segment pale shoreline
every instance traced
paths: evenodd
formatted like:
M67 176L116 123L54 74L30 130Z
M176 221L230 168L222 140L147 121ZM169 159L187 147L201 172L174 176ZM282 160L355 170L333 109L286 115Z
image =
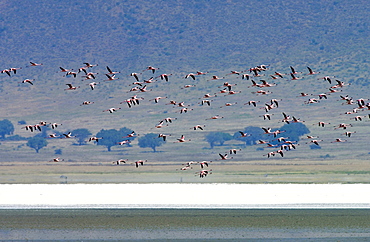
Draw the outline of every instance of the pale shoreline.
M369 184L228 184L224 183L204 184L163 183L159 184L131 184L0 184L0 209L65 209L74 208L78 209L99 208L113 209L118 208L172 208L176 209L189 208L205 209L210 208L246 209L289 208L313 208L317 209L336 208L370 208L370 197L366 192L370 188Z

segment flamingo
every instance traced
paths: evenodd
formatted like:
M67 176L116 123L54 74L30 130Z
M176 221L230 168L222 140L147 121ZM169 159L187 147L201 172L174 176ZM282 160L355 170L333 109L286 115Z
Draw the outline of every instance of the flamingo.
M309 140L311 141L308 143L312 143L318 146L320 145L319 142L324 140L311 139L313 140Z
M98 64L91 64L87 62L86 62L82 64L85 64L86 69L87 68L91 68L95 66L98 66Z
M167 83L169 80L169 76L173 75L171 74L161 74L159 77L162 79L160 80L165 80Z
M319 136L315 136L307 135L306 138L309 139L315 139L319 138Z
M139 73L131 73L130 76L133 76L139 83L139 76L138 78Z
M184 164L181 165L191 166L192 164L196 164L199 162L192 161L188 161L190 162L187 162Z
M62 67L58 67L62 70L59 72L69 72L73 70L66 69Z
M290 116L286 114L283 112L282 113L282 114L284 118L283 117L282 122L285 122L289 124L290 120Z
M195 74L194 73L190 73L185 76L186 79L190 77L194 80L195 80Z
M256 107L258 102L259 102L261 101L257 101L251 100L244 104L244 105L248 104L249 105L254 105L252 106Z
M179 169L181 170L185 170L192 169L192 167L190 166L185 166Z
M114 73L111 77L109 74L104 74L106 75L108 79L104 80L107 81L111 81L119 79L120 78L116 78Z
M21 82L23 83L30 83L28 84L34 85L33 82L35 79L26 79Z
M207 104L209 107L211 105L211 101L213 100L202 100L201 103L201 105Z
M265 113L267 114L265 114L259 117L263 117L263 120L268 120L266 119L271 120L271 116L275 114Z
M164 99L168 97L161 97L159 96L155 98L148 101L153 101L154 99L155 103L158 103L160 99Z
M186 112L190 111L194 109L190 109L186 107L183 108L179 110L181 111L178 111L182 114L183 113L188 113Z
M350 136L354 133L356 133L356 131L350 132L348 131L342 134L347 136L348 137L352 137Z
M255 92L251 92L254 94L259 95L265 95L270 94L273 92L263 90L259 90Z
M220 153L219 154L220 158L221 156L221 160L233 159L233 157L228 158L228 154L227 153L223 155Z
M214 116L213 116L205 120L216 119L220 119L225 118L218 115Z
M270 87L278 85L275 83L268 83L268 82L264 80L260 80L262 83L262 85L260 86L265 87Z
M253 77L249 74L242 74L242 79L250 80L249 79Z
M269 152L266 154L262 156L267 156L269 158L273 156L275 156L276 152Z
M238 132L242 135L239 137L244 137L242 138L247 137L251 136L251 134L248 134L241 131Z
M83 103L79 106L85 105L89 105L95 103L91 101L83 101Z
M10 69L5 69L1 71L1 73L5 73L10 77L11 77L11 73Z
M241 151L241 149L230 149L229 152L231 154L235 154L238 152L236 151Z
M130 140L126 140L118 142L119 145L129 144L130 142Z
M162 141L166 141L167 136L171 136L171 134L167 135L161 133L161 134L158 135L158 138L162 138L164 140Z
M93 136L95 137L90 137L88 141L91 142L92 141L96 141L97 143L100 139L104 139L102 137L100 138Z
M34 126L32 125L27 125L23 127L22 128L22 129L26 129L28 131L29 129L32 133L34 130Z
M47 137L50 138L56 138L60 136L54 133L52 134L51 134Z
M143 83L152 83L157 81L158 80L154 80L154 77L152 77L147 80L143 80Z
M314 98L310 98L309 100L304 102L306 104L319 103L320 101L319 100Z
M126 137L130 138L136 136L136 135L135 131L132 131L131 133L126 136L122 137L124 138L128 138Z
M94 90L96 85L100 83L94 82L92 82L88 84L90 86L91 90Z
M308 96L313 94L310 94L302 92L303 93L299 93L301 94L297 97L303 97Z
M197 130L198 129L203 130L203 127L205 127L205 125L197 125L191 128L192 129Z
M53 159L49 161L51 162L57 162L64 161L64 159L60 159L59 157L55 158L53 158Z
M212 171L211 173L212 170L202 170L196 173L197 175L199 172L199 177L202 178L206 177L208 174L212 174Z
M168 123L173 123L171 122L178 119L176 118L166 117L168 118L163 119L163 121L166 121Z
M71 132L69 132L66 134L63 133L63 134L65 138L70 138L75 137L74 135L73 137Z
M318 126L324 127L326 125L331 123L328 123L320 121L319 123L318 121Z
M123 163L127 163L125 162L129 160L127 159L120 159L118 160L113 162L113 164L119 165Z
M55 123L50 123L50 127L53 129L55 129L59 126L63 124Z
M238 103L236 102L234 103L225 103L224 106L219 107L221 108L235 105Z
M44 64L40 63L30 62L30 65L28 66L40 66Z
M345 142L348 140L343 140L339 138L336 138L335 140L330 143L334 143L341 142Z
M339 129L340 128L346 129L348 127L352 127L352 124L349 124L341 123L335 127L335 129Z
M322 79L329 82L330 85L331 83L331 77L329 76L325 76L321 78L318 79Z
M241 91L234 91L232 90L228 92L227 95L231 95L239 93L241 93Z
M271 128L266 128L262 127L262 128L264 132L264 134L271 134L272 132L271 133Z
M145 164L143 163L148 161L146 160L139 160L134 162L137 169L139 166L139 165L143 165L142 166Z
M176 142L173 143L181 143L189 141L191 141L191 139L186 140L184 135L182 135L180 139L179 137Z
M154 127L157 128L162 128L164 123L163 119L162 121L161 121Z
M122 108L109 108L111 109L103 110L103 112L107 112L111 113L115 112L120 109Z
M279 77L282 78L283 78L284 75L287 75L285 74L281 74L283 73L277 72L275 70L275 74L274 75Z
M147 89L147 87L145 84L143 87L139 88L140 93L141 92L145 92L153 90L151 89Z
M207 81L214 80L224 79L224 77L221 78L215 75L213 75L211 79L210 79Z
M74 78L76 78L77 74L78 73L73 71L69 71L63 76L67 77L65 76L73 75Z
M297 77L292 73L290 73L291 77L291 80L298 80L304 78L302 77Z
M184 85L181 89L190 88L190 87L194 87L197 85L193 84L186 84L188 85Z
M307 66L307 68L309 72L307 75L313 75L321 73L319 72L314 72L311 68Z
M17 71L17 70L22 69L22 67L18 67L20 68L9 68L9 70L13 72L15 75Z
M71 84L65 84L69 87L68 88L64 90L77 90L75 89L80 88L80 86L74 86Z
M243 72L235 71L232 71L226 75L233 75L234 74L239 75Z
M275 130L277 131L270 132L272 133L274 137L277 137L277 135L282 133L286 131L279 130Z
M110 66L106 66L106 68L108 71L107 75L108 73L108 75L112 75L120 73L119 71L113 71L108 67Z
M202 97L204 98L217 97L217 95L212 95L209 93L206 94Z
M291 123L292 122L295 123L306 122L304 121L299 119L301 118L297 118L293 116L292 119Z
M213 162L211 161L201 161L203 162L198 162L203 170L204 166L208 167L209 165L209 163Z
M291 66L290 65L291 73L292 74L297 74L301 72L296 72L294 68Z
M151 67L153 66L149 66L143 71L147 70L151 70L153 74L154 74L156 70L160 69L159 68Z
M319 99L323 99L323 98L327 99L327 94L323 93L322 93L318 95Z

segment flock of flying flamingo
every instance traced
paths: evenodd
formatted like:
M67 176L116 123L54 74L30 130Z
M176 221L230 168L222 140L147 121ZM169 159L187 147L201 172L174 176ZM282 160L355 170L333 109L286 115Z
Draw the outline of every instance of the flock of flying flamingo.
M160 73L160 68L149 66L138 72L128 74L126 80L131 78L128 93L132 93L131 97L119 103L126 105L129 110L147 100L156 104L168 105L180 108L176 112L182 115L193 110L198 106L213 107L215 99L225 99L226 103L218 108L226 109L226 107L237 105L247 105L251 108L263 110L263 114L259 116L262 122L271 120L279 114L270 111L279 109L284 99L274 98L274 88L280 83L274 83L279 81L295 83L299 80L305 81L307 76L314 76L315 81L323 81L328 85L327 90L321 93L315 94L303 92L296 94L297 98L304 97L303 105L314 105L331 98L337 94L342 106L351 105L351 111L342 112L351 116L347 120L361 121L370 116L361 114L362 111L370 110L370 105L365 98L354 99L348 95L344 95L346 87L350 85L332 76L326 76L314 71L309 67L303 72L296 71L294 67L290 65L288 73L273 71L269 65L259 65L240 71L232 71L220 77L206 72L197 71L184 74L172 74ZM165 83L176 81L179 75L181 79L181 85L178 91L194 89L201 82L220 82L219 90L215 92L204 93L196 102L187 104L183 101L168 100L167 102L163 99L171 99L167 96L158 96L150 99L140 96L156 88L151 86L152 83L161 82ZM77 77L89 82L86 86L93 92L102 83L108 83L114 81L122 81L121 71L112 70L109 66L105 66L103 75L93 71L99 65L86 62L76 70L59 67L58 71L74 83L66 83L65 92L77 90L84 87L73 84L77 82ZM298 148L299 143L283 136L285 131L263 126L261 128L266 138L256 141L256 145L264 145L275 150L261 155L269 158L277 156L284 157L287 152ZM334 130L342 129L347 139L337 138L329 142L334 143L346 142L357 131L351 131L352 123L341 123L337 124L321 121L313 124L322 127L334 127ZM212 173L211 160L206 161L190 161L183 164L178 170L190 170L196 165L201 169L196 173L201 179ZM43 120L38 123L21 127L28 131L41 131L41 126L48 126L55 130L63 124L58 123L48 123ZM285 111L281 111L281 117L277 121L287 124L305 122L298 117L292 115ZM234 159L231 157L243 149L231 149L220 154L218 158L212 161ZM153 128L160 130L179 119L168 117L155 124ZM306 144L313 144L319 146L322 141L318 136L308 135L303 139L307 140ZM112 114L118 112L126 107L116 105L100 111ZM22 68L11 68L0 71L10 77L17 74ZM173 143L191 142L193 139L187 139L183 134L173 140ZM123 138L119 145L126 144L130 142L127 138L137 136L135 131ZM208 125L202 123L189 128L195 130L206 130ZM227 116L216 114L204 120L228 119ZM21 82L25 85L38 85L34 79L25 79ZM82 100L80 106L92 105L99 100ZM138 160L133 163L137 168L144 165L149 160ZM116 165L122 165L127 163L129 159L120 159L112 163ZM239 95L238 101L227 102L227 96ZM158 139L168 140L171 134L159 133ZM251 88L250 94L244 93L237 88L241 86ZM44 64L31 62L27 67L38 68ZM62 138L74 138L73 134L70 132L63 134ZM93 137L87 141L97 142L105 137ZM252 135L239 130L240 137L247 137ZM59 162L65 160L58 157L51 160L53 162ZM263 103L259 97L269 97L267 102ZM50 134L48 138L61 138L55 134ZM152 76L146 80L142 77L146 74ZM270 140L277 140L279 144L272 144ZM256 98L251 100L245 100L251 96ZM101 75L105 80L98 81ZM194 83L184 84L185 80Z

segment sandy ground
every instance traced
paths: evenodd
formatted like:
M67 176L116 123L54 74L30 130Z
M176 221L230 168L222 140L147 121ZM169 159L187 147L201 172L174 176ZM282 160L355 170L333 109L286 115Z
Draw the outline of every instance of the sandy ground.
M0 208L118 208L183 208L187 207L194 208L314 208L370 208L370 196L366 193L370 188L369 184L239 184L179 184L172 183L168 184L0 184Z

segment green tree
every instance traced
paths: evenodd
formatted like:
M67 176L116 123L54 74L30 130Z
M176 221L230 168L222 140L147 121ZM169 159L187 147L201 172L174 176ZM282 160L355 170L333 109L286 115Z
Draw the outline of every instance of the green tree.
M156 147L158 147L164 144L165 142L167 142L160 138L158 138L158 134L150 133L143 136L138 139L138 143L139 147L144 148L152 148L154 153L155 151L156 153Z
M36 153L39 153L39 150L43 148L44 147L46 147L48 143L47 142L45 139L45 138L39 136L35 136L35 137L30 138L27 143L27 147L28 146L33 149L35 149Z
M248 146L255 145L257 141L264 138L263 134L263 130L259 127L251 126L249 126L244 129L243 133L247 135L246 137L242 137L241 133L239 131L234 133L233 138L237 140L243 141Z
M87 139L91 134L91 133L88 129L84 128L80 128L82 129L76 129L71 132L75 137L75 138L77 141L79 145L81 145L86 144L87 140Z
M111 151L111 147L118 145L120 144L118 143L124 140L128 140L131 142L136 137L127 137L129 133L130 134L133 131L127 128L122 128L119 130L112 129L108 130L103 129L96 134L97 137L101 137L102 139L101 138L97 144L98 145L102 145L106 146L108 151ZM125 146L130 146L130 144L126 142Z
M5 139L5 135L9 135L13 134L14 130L14 127L12 123L7 119L5 119L0 121L0 135L1 139Z
M234 138L230 134L221 132L211 132L205 136L205 140L210 144L211 149L213 149L217 142L221 147L223 145L225 141L231 140Z
M299 141L299 137L304 135L310 133L310 131L305 124L299 122L297 123L292 123L283 125L279 130L286 131L281 134L284 137L289 137L289 140L294 141Z

